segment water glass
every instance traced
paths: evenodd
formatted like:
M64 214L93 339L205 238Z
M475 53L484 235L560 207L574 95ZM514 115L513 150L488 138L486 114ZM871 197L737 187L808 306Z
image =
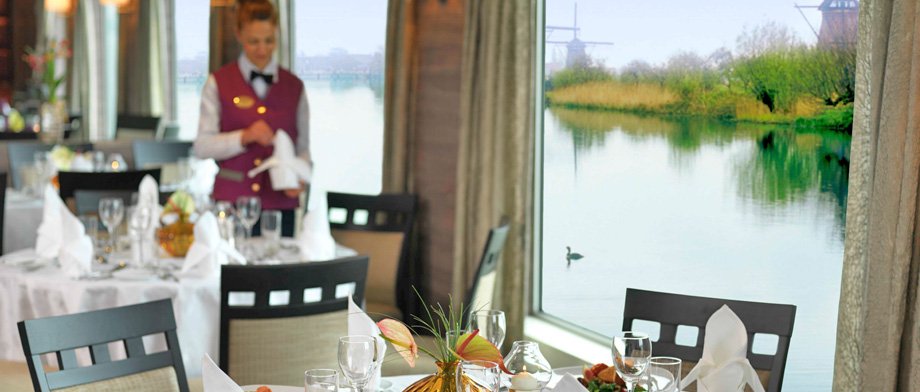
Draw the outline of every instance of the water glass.
M94 253L96 256L96 260L101 263L105 263L105 259L103 258L98 250L99 249L98 236L98 227L99 223L97 217L92 215L80 215L78 218L83 225L85 230L85 234L90 238L93 244Z
M305 392L337 392L338 388L338 374L336 370L332 369L311 369L304 372Z
M681 380L681 359L672 357L651 357L649 361L648 379L649 389L652 392L680 392L679 388Z
M131 234L137 238L137 249L132 249L132 253L137 260L138 265L146 267L147 265L144 259L144 255L146 252L144 251L146 236L150 226L152 211L148 206L138 205L133 210L128 224Z
M102 198L99 202L98 214L101 220L105 226L109 234L111 246L111 252L114 252L117 242L117 228L121 223L124 217L124 204L122 198Z
M107 165L105 154L103 151L96 151L92 155L93 172L102 172L106 171Z
M258 220L261 214L261 202L259 197L251 196L241 196L236 201L236 205L237 217L246 228L247 230L247 238L251 236L252 228Z
M457 366L455 375L456 379L456 392L478 392L483 391L498 392L501 378L498 363L487 361L461 361Z
M504 340L506 331L506 322L504 312L499 310L479 310L471 313L470 322L470 330L479 330L479 334L497 347L500 348Z
M648 367L650 358L652 354L652 344L647 334L635 332L627 331L618 336L614 337L612 344L613 361L618 375L625 381L629 392L634 391L637 384Z
M351 335L340 338L338 344L338 363L343 375L357 392L366 392L367 384L374 375L379 362L377 345L379 344L375 337L363 335Z

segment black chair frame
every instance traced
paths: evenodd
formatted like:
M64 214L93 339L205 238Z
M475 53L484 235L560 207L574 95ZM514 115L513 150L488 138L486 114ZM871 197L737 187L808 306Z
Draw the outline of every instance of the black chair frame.
M702 356L706 324L712 314L725 304L742 320L747 330L748 340L747 357L755 369L770 371L769 382L765 387L766 391L777 392L781 390L787 356L795 319L796 307L791 305L752 302L673 294L627 288L624 312L623 331L631 331L635 319L660 322L660 332L659 339L653 343L654 355L671 356L690 361L698 361ZM752 352L752 344L756 333L777 335L779 339L775 355L756 354ZM677 345L675 341L676 333L678 325L695 326L700 329L694 346Z
M69 315L21 321L17 324L35 392L44 392L121 377L170 366L174 368L180 391L185 392L189 390L176 331L171 299ZM163 332L166 339L167 351L146 354L142 337ZM127 358L123 360L112 361L108 349L108 342L124 340ZM47 373L42 365L41 355L54 352L61 370ZM78 367L75 349L89 347L93 366Z
M150 131L152 136L156 138L160 122L160 117L155 116L128 114L121 113L117 115L116 122L116 139L117 137L118 130L123 129L133 130Z
M160 165L166 163L173 163L177 161L181 158L189 157L189 152L192 147L192 142L172 141L138 140L132 141L132 150L135 168L142 169L150 165Z
M291 264L257 266L251 265L224 265L221 269L220 347L220 367L229 374L229 328L231 319L252 319L297 317L348 309L348 298L336 298L336 287L340 284L354 282L355 288L352 298L358 305L364 301L364 290L367 277L368 256L356 256L327 261ZM253 306L229 306L229 297L231 292L255 292L255 300ZM270 292L289 290L289 301L287 305L275 306L269 305ZM319 302L304 303L303 295L304 289L321 287L322 294Z
M403 244L400 253L397 271L396 291L397 306L401 310L405 321L413 320L411 315L416 313L419 306L415 292L422 294L421 276L422 272L420 266L410 260L409 251L417 206L417 200L415 196L410 194L396 194L362 195L332 192L327 192L328 209L340 208L346 211L345 221L340 223L330 221L330 228L344 230L387 232L401 232L404 236ZM355 221L355 213L362 210L368 213L367 222L359 223Z
M75 190L94 190L107 191L128 190L137 191L140 183L146 175L151 175L158 183L160 179L160 168L155 169L119 172L69 172L65 171L59 172L58 178L60 186L59 193L62 199L66 200L74 196Z

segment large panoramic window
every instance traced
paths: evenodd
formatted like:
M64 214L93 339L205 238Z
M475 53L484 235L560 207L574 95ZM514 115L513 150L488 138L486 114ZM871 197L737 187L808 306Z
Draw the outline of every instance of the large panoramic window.
M208 68L210 2L203 0L186 0L176 5L176 52L177 78L176 82L178 117L179 137L186 140L194 139L197 134L200 111L200 96L209 73Z
M324 189L354 193L375 194L381 192L381 181L383 146L383 85L384 53L386 30L387 2L378 0L351 0L348 7L343 7L341 3L318 0L296 1L294 25L296 29L294 72L304 81L310 105L311 127L311 150L315 164L314 185Z
M606 0L545 0L545 57L543 129L541 252L536 284L540 289L535 306L544 316L607 338L620 332L626 287L701 296L796 305L797 312L783 390L788 391L831 390L838 302L842 263L855 73L856 1L726 0L612 3ZM765 351L771 341L753 341L754 352Z

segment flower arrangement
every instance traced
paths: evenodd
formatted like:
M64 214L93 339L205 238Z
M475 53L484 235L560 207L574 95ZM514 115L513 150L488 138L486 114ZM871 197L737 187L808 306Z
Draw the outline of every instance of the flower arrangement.
M58 41L53 39L48 41L43 50L38 50L27 47L26 52L23 58L29 65L32 71L34 80L41 85L41 90L44 100L49 103L53 103L57 102L58 94L58 88L64 80L64 75L58 75L57 68L57 60L71 57L72 53L67 40L62 40Z
M440 370L438 374L427 377L409 386L405 391L456 391L454 376L457 364L462 360L471 361L476 360L494 362L505 372L510 374L504 365L502 356L498 348L486 339L479 335L479 330L465 331L461 323L463 311L462 306L456 310L451 304L446 311L441 305L429 306L422 301L428 320L413 316L419 324L415 326L433 335L435 347L421 347L417 345L412 328L397 320L386 318L377 323L381 333L381 337L392 345L394 350L413 368L420 351L434 359Z
M182 190L178 190L171 195L163 208L160 218L162 227L156 230L156 234L158 242L163 249L169 254L174 257L184 257L194 241L194 224L190 220L190 216L195 210L194 200L189 194Z

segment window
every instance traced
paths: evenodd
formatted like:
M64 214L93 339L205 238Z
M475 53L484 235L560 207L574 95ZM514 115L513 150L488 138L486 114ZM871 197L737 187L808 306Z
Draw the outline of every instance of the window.
M177 78L176 83L179 135L179 139L190 140L194 139L197 134L200 111L200 99L202 90L209 74L208 69L209 34L210 2L205 0L194 0L192 1L183 1L181 5L177 4L176 14L176 54Z
M784 391L831 390L838 301L842 264L855 61L856 7L823 19L819 0L799 9L793 1L702 0L694 2L618 2L615 8L603 0L545 0L544 86L542 144L542 216L535 307L543 316L608 337L620 331L626 287L712 297L797 305L796 326L785 374ZM773 352L756 342L754 352Z
M385 1L373 0L356 0L343 7L341 3L315 0L296 2L294 27L296 28L294 72L304 81L310 106L311 124L311 150L315 164L314 183L324 189L354 193L377 194L381 189L383 142L383 73L387 10Z

